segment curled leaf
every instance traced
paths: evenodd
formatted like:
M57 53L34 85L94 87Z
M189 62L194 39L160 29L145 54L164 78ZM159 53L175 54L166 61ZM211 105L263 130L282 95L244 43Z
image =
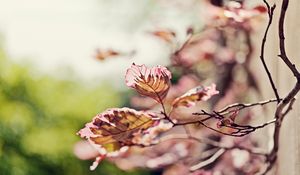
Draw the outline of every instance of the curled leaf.
M171 43L176 36L175 32L174 32L170 30L156 30L158 31L151 32L151 34L169 43Z
M230 119L234 122L238 114L239 114L239 110L238 109L236 110L231 111L231 114L229 116Z
M239 110L233 110L232 112L231 110L229 116L226 117L217 122L217 128L222 128L224 126L229 126L234 123L236 118L239 113Z
M161 66L157 66L152 68L148 68L144 65L135 65L134 62L131 66L131 68L127 69L127 71L125 77L126 81L126 85L135 89L136 89L136 91L142 95L150 97L154 99L159 102L160 102L165 98L170 87L170 85L171 73L165 67Z
M211 84L213 85L207 87L199 86L188 91L188 92L181 96L177 98L173 101L172 106L176 108L177 107L181 106L190 107L194 105L195 105L196 102L201 101L206 101L212 97L212 96L217 94L220 92L216 90L216 86L215 84Z
M229 118L225 118L220 120L216 123L217 128L221 128L225 126L229 126L234 122Z
M97 49L96 52L95 58L101 61L102 61L110 57L119 56L120 54L120 53L111 49L105 50Z
M98 149L100 155L105 155L110 152L112 156L114 152L121 150L120 149L125 146L131 145L133 144L132 140L135 133L140 132L147 129L152 126L157 118L153 114L146 112L142 112L127 108L113 108L95 116L91 122L86 124L85 128L81 129L78 133L82 138L86 138L94 147Z

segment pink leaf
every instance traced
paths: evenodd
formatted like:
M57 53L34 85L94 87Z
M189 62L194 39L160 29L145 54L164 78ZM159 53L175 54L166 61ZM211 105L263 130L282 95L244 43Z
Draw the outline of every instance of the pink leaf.
M132 68L127 69L127 71L125 77L126 81L126 85L135 89L136 89L136 91L142 95L150 97L154 99L159 102L161 102L166 96L170 87L170 85L171 73L165 67L161 66L157 66L152 68L148 68L144 65L136 65L133 63L131 67Z
M173 101L172 106L176 108L177 107L181 106L190 107L194 105L195 105L196 102L201 101L206 101L212 97L212 96L217 94L220 92L216 90L216 86L215 84L211 84L213 85L207 87L199 86L188 91L188 92L181 96L177 98Z
M154 114L146 112L133 110L128 108L113 108L95 116L91 122L86 124L84 128L79 131L78 133L82 138L86 138L98 151L100 155L105 155L108 153L112 154L118 152L122 148L129 145L133 144L132 140L135 133L140 132L147 129L152 126L157 119Z

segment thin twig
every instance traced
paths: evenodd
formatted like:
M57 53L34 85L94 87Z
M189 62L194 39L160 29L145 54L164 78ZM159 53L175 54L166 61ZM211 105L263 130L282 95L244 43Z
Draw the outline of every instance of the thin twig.
M278 100L276 99L269 99L271 100L262 101L254 103L243 104L241 103L237 103L229 105L218 111L218 113L222 113L220 114L225 115L224 112L234 108L237 108L237 110L241 110L247 108L255 106L262 106L269 103L275 102ZM279 100L281 100L280 98Z
M280 98L274 82L273 80L270 72L265 61L264 54L266 41L269 29L272 23L274 10L275 10L276 6L275 3L271 8L270 6L266 0L264 0L265 5L266 4L268 12L269 19L268 24L265 31L262 41L261 48L260 59L263 65L266 72L271 85L278 103L280 102Z
M161 106L163 111L161 112L164 116L164 118L170 122L170 123L175 124L172 119L171 119L169 115L168 116L166 110L163 100L153 87L149 85L148 84L144 79L142 79L149 88L153 90L153 91L157 97L158 98L158 102L159 102Z
M197 120L185 122L175 123L174 126L182 126L190 124L199 124L209 129L221 134L236 137L242 137L251 133L257 130L265 127L276 122L277 120L278 119L273 119L269 121L259 125L255 126L247 125L243 125L237 124L233 121L224 116L231 112L233 112L229 110L233 108L238 108L235 110L239 110L258 105L264 105L268 103L274 102L278 101L276 99L273 99L265 101L249 104L233 104L226 107L219 111L222 111L220 112L213 111L213 113L209 113L201 109L201 113L194 113L197 115L204 115L209 116L206 118L201 120ZM226 127L234 130L230 130L229 132L224 132L208 125L204 122L209 119L215 119L220 121L222 127Z
M191 167L190 166L190 171L195 171L208 165L215 162L219 157L223 155L223 153L227 150L223 149L219 149L215 154L208 159L197 164Z

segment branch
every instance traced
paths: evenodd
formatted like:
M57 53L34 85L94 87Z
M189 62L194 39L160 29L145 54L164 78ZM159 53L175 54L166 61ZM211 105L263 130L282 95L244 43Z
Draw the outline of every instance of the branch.
M295 77L296 77L299 82L300 80L300 74L295 65L291 62L286 53L285 42L284 25L285 18L287 7L288 9L289 0L283 0L282 3L279 20L279 39L280 55L277 55L281 58L291 71Z
M257 130L265 127L276 122L276 119L271 120L267 122L257 126L244 125L240 125L235 123L232 121L227 121L231 119L228 119L228 117L224 117L224 116L216 112L215 112L212 114L202 110L202 111L201 115L205 115L210 116L201 120L190 121L188 122L175 123L174 126L185 126L189 124L199 124L211 130L224 135L236 137L242 137L251 133ZM225 127L231 129L231 131L227 132L224 132L208 125L205 123L203 123L209 119L214 119L212 118L219 120L220 124L221 127ZM234 131L232 131L233 128Z
M284 24L286 12L287 8L288 8L289 0L282 0L282 4L280 13L279 22L279 40L280 54L279 56L284 62L288 67L295 77L296 77L297 81L294 87L278 105L275 114L276 123L274 132L273 137L274 144L272 149L269 155L268 156L268 162L269 164L266 169L263 173L264 174L268 173L274 166L276 162L277 158L277 154L279 149L279 139L281 127L282 122L284 118L292 108L292 106L295 100L295 97L300 90L300 76L299 72L294 64L291 62L286 53L285 43L284 28ZM283 112L284 108L288 105L289 105L287 109Z
M147 84L149 88L151 88L155 93L158 99L163 111L161 111L161 114L163 114L165 119L169 121L170 123L175 124L166 112L166 110L163 100L153 87L152 87Z
M290 102L288 107L284 113L283 112L283 116L286 116L292 109L294 102L295 104L296 98L293 98Z
M274 119L262 124L257 126L243 125L239 125L234 123L226 125L223 125L223 127L227 127L228 128L236 130L229 133L228 133L221 131L209 126L203 122L199 121L198 123L202 125L207 128L224 135L236 137L242 137L251 133L257 130L265 127L276 122L276 120Z
M269 99L271 100L262 101L254 103L243 104L241 103L237 103L229 105L218 111L218 113L222 114L223 115L228 114L226 113L224 112L231 112L228 110L232 109L236 110L240 110L251 107L256 106L262 106L269 103L275 102L278 100L276 99ZM194 113L194 115L198 115L198 113ZM280 98L279 100L281 100Z
M219 143L209 139L193 137L194 136L189 136L189 138L199 142L199 143L203 143L207 144L220 149L214 153L211 157L206 160L199 163L195 165L190 168L190 171L195 171L208 165L213 163L221 156L227 151L230 150L237 149L241 150L246 151L251 154L253 154L265 157L267 159L268 154L267 153L260 150L246 148L238 145L228 146L224 146Z
M275 85L270 72L266 64L265 60L264 55L266 40L268 33L270 27L272 23L274 10L275 10L276 6L275 3L271 8L270 6L266 0L264 0L265 5L266 4L268 12L269 19L268 24L265 31L264 36L262 40L261 48L260 59L263 65L266 72L271 85L278 103L280 102L279 94L278 93Z
M281 127L282 122L284 118L291 109L296 95L300 90L300 82L298 81L292 90L279 104L276 110L275 115L276 122L275 124L275 128L273 136L273 139L274 143L273 148L268 157L269 166L268 167L265 173L266 173L270 170L271 170L275 163L277 159L277 155L279 148L279 139ZM283 113L283 109L289 104L288 109L284 112Z
M214 154L214 155L209 158L208 159L197 164L191 167L190 166L190 171L195 171L208 165L214 162L225 153L226 150L224 149L220 149L215 153Z
M213 113L209 113L203 110L202 111L197 113L193 113L193 115L200 115L209 116L203 119L185 122L177 123L174 124L174 126L182 126L190 124L199 124L209 129L221 134L236 137L242 137L251 133L257 130L265 127L276 122L277 119L274 119L262 124L256 126L246 125L242 125L234 123L234 119L231 118L232 114L231 113L255 106L262 106L269 103L276 102L277 102L277 99L272 99L268 100L259 102L246 104L238 103L229 105L226 107L222 109L217 112L213 110ZM231 129L229 132L225 132L214 128L204 122L211 119L215 119L218 120L219 126L224 127ZM231 114L229 117L225 115L229 114Z

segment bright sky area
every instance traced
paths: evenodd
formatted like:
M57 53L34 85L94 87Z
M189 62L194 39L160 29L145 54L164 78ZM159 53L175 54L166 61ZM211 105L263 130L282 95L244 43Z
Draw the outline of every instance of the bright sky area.
M196 20L199 14L193 13L193 8L188 10L183 7L179 10L175 7L171 5L158 4L153 0L45 0L28 0L24 1L16 0L0 0L0 33L3 37L3 44L10 57L20 63L29 63L34 65L42 72L59 75L62 72L72 70L73 73L84 79L92 80L99 79L109 79L115 82L123 81L123 75L126 69L133 62L140 64L144 63L150 65L167 63L167 59L166 44L147 34L147 32L159 28L172 28L179 32L183 33L186 28ZM93 57L96 48L115 48L127 52L137 49L137 54L132 58L125 58L109 59L104 62L99 62Z

